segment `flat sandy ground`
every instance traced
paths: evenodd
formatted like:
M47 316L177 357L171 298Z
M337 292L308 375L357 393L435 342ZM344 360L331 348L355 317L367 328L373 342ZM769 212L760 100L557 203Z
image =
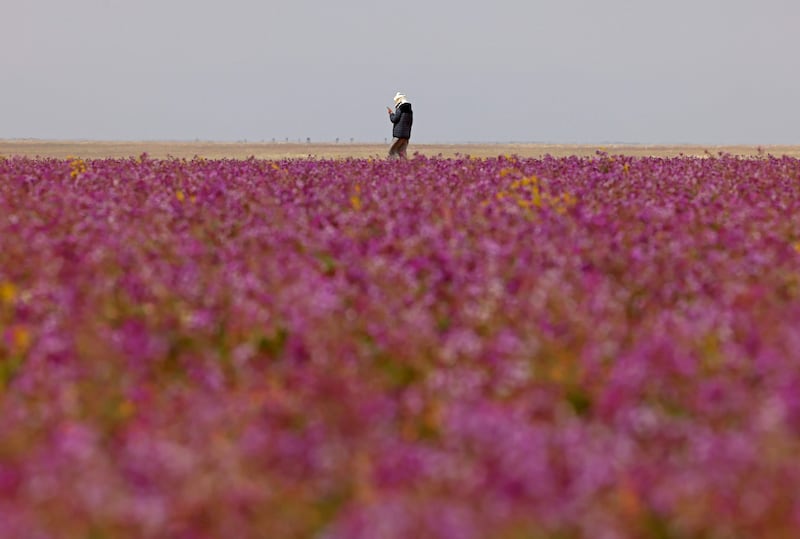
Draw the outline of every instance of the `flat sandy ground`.
M251 157L266 159L304 158L333 159L385 157L388 149L387 144L327 143L254 143L146 141L138 142L91 141L55 141L32 139L0 139L0 157L21 156L51 158L79 157L85 159L108 158L125 158L146 153L153 158L192 158L196 156L211 159L245 159ZM590 156L599 151L617 155L670 157L677 156L715 156L721 153L749 157L770 155L800 157L800 146L769 146L629 145L570 145L529 143L521 144L416 144L412 142L409 148L409 155L416 153L427 156L453 157L457 156L494 157L501 155L514 155L537 158L548 154L556 157L573 155Z

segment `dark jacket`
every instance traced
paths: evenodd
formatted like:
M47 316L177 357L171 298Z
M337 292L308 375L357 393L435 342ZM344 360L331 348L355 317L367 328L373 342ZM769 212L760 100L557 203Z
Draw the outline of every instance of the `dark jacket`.
M394 124L393 131L393 137L410 139L413 120L413 115L411 103L405 102L396 107L396 111L390 114L390 121Z

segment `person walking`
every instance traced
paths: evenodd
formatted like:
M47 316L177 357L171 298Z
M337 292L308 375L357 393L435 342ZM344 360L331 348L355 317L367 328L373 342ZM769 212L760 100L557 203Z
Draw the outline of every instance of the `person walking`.
M393 125L393 141L389 151L389 158L406 158L406 152L409 142L413 120L413 114L411 104L403 93L397 92L394 98L395 108L394 112L388 107L389 118Z

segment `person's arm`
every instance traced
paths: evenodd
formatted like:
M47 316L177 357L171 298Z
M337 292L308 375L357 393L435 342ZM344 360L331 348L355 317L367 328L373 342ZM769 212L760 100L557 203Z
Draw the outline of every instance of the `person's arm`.
M402 113L398 111L399 112L393 112L387 107L389 111L389 118L392 123L395 124L399 121Z

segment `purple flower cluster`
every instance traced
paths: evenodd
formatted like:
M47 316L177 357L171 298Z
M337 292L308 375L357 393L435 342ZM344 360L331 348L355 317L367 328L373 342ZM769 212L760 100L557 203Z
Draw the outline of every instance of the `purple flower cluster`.
M264 537L376 538L671 537L796 537L800 530L800 161L784 157L632 158L601 153L591 158L416 158L403 162L360 160L116 160L0 159L0 536L29 538Z

